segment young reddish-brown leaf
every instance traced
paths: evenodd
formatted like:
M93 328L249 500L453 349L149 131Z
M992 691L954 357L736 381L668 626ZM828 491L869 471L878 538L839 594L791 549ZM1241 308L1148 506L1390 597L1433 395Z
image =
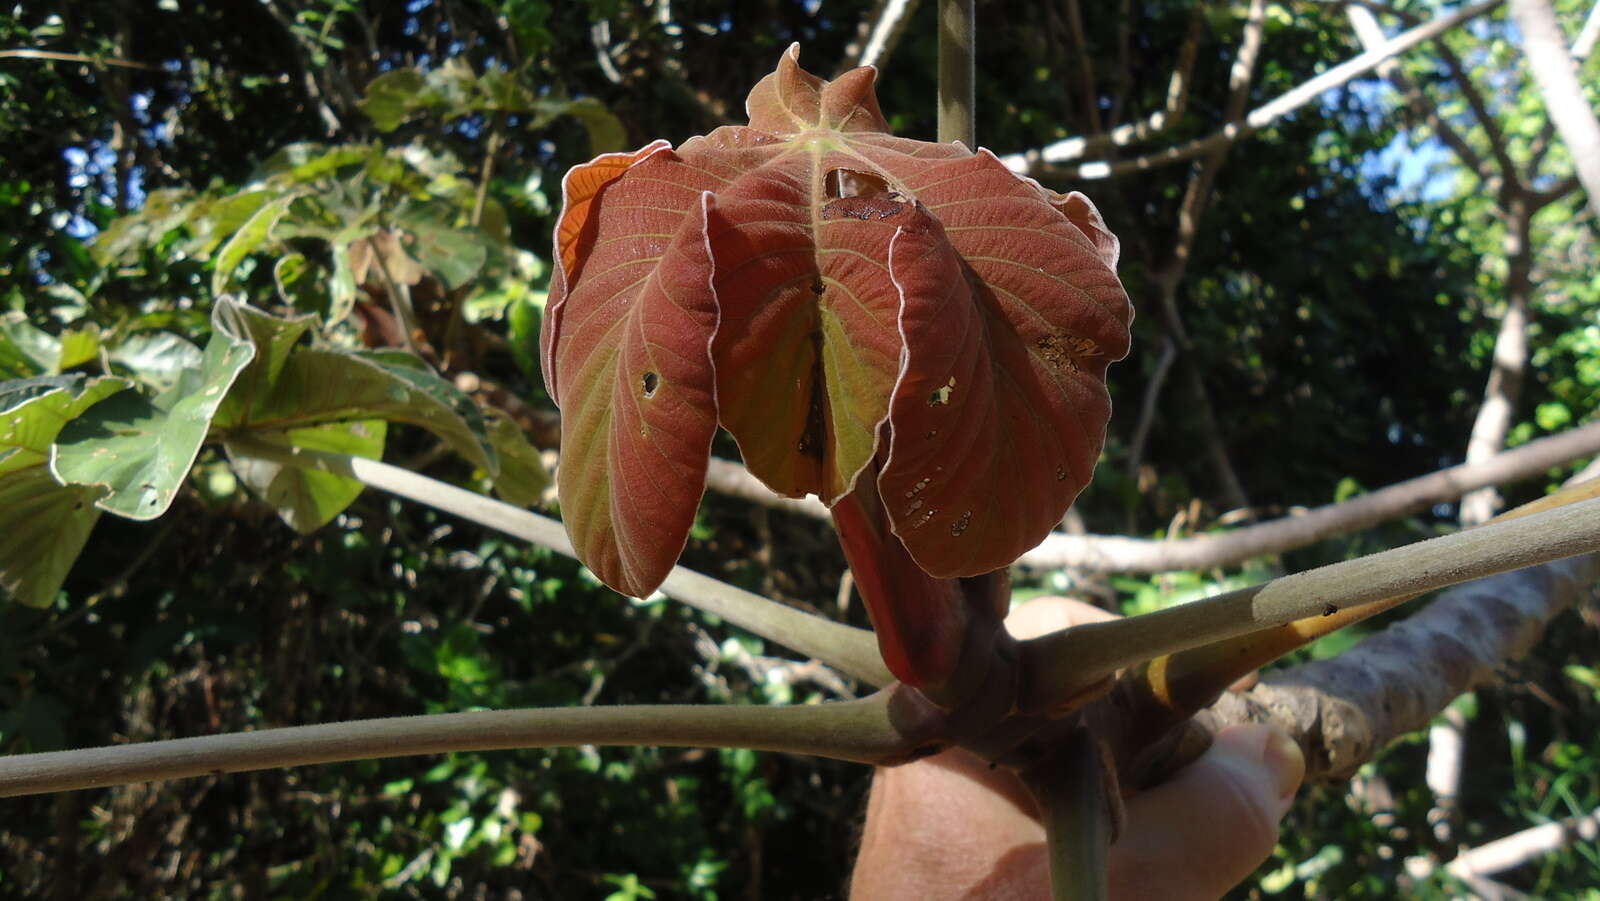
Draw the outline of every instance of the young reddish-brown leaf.
M905 183L937 218L925 229L904 229L891 247L890 274L904 299L899 312L905 355L890 410L891 440L879 487L897 533L919 564L937 576L969 576L1004 567L1045 536L1089 479L1102 445L1111 405L1104 384L1106 366L1127 353L1130 308L1114 269L1116 244L1082 194L1059 197L1013 175L985 150L978 154L906 172ZM1063 213L1081 212L1083 227Z
M670 145L665 140L656 140L634 153L604 153L589 163L569 170L563 181L563 207L557 222L554 241L557 254L549 293L547 315L541 333L541 363L547 388L552 398L559 404L553 353L560 322L568 297L567 284L576 280L587 257L593 249L600 219L591 214L600 192L634 165Z
M663 580L680 553L698 505L716 422L715 373L710 348L717 322L706 233L716 214L713 194L669 178L595 210L593 204L610 183L599 183L588 196L588 220L568 231L585 256L568 261L565 245L555 278L563 289L550 308L544 331L547 385L563 407L563 462L557 477L564 519L579 555L605 583L629 595L646 596ZM628 166L647 173L671 166L671 152L662 146ZM580 168L568 176L569 213L575 177L591 175ZM572 225L565 213L560 228Z
M707 442L718 423L732 434L753 474L784 495L816 494L838 504L873 460L888 523L916 564L937 577L975 575L1003 567L1045 535L1089 479L1109 414L1104 368L1126 353L1131 309L1115 274L1117 244L1085 197L1059 195L1007 171L989 152L891 137L873 94L874 70L858 69L827 83L801 70L793 47L749 95L750 126L723 128L669 151L661 141L637 153L607 155L569 174L557 236L557 263L542 342L547 385L564 410L561 502L579 551L607 584L637 594L654 587L680 550L703 483ZM645 373L656 374L658 394L642 397Z
M830 509L857 589L868 611L885 665L898 680L914 687L937 686L953 674L958 664L970 612L959 580L935 578L912 560L904 545L894 537L875 485L865 479Z

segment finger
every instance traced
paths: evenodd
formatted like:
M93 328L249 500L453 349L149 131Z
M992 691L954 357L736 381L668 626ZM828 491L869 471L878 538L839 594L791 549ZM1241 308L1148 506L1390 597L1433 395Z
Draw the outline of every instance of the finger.
M1053 596L1046 596L1032 599L1018 606L1005 620L1005 626L1014 638L1021 640L1036 637L1083 623L1099 622L1118 618L1116 615L1082 601Z
M1122 899L1216 899L1245 878L1270 854L1277 841L1279 821L1287 811L1304 774L1305 762L1297 745L1283 733L1257 724L1229 728L1218 734L1212 748L1170 781L1130 800L1122 838L1112 849L1110 876L1113 896Z
M940 901L944 899L1028 897L996 893L1001 885L1048 886L1042 831L1026 790L1009 770L994 769L965 750L953 749L931 758L875 772L860 849L852 877L851 898L875 901Z

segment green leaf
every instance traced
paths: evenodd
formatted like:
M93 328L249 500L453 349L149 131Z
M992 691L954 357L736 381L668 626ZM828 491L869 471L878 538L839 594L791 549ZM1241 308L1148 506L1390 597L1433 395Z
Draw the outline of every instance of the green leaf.
M22 379L37 375L43 371L32 359L4 330L0 328L0 377L11 379Z
M482 99L478 105L486 110L496 112L522 112L533 108L539 101L521 73L498 69L490 69L481 78L477 78L475 86Z
M526 434L514 419L495 410L489 418L488 435L499 461L500 471L493 484L495 494L510 503L524 507L533 507L539 504L550 479L541 459L539 450L528 442Z
M534 380L542 386L543 378L535 351L538 347L540 330L544 311L542 306L529 297L522 297L515 300L508 306L507 317L512 356L525 375Z
M51 469L58 480L69 484L106 486L110 492L95 503L101 509L137 520L149 520L167 510L207 435L215 413L234 382L255 355L255 345L231 330L222 315L228 306L221 303L213 316L213 332L199 368L184 370L173 387L152 399L135 390L125 390L97 403L62 429L52 454Z
M24 313L13 312L0 316L0 373L22 378L42 374L56 374L60 371L57 365L61 356L61 343L59 339L39 329L30 323Z
M108 353L109 359L129 370L134 376L161 391L170 390L184 370L198 367L204 358L200 348L182 336L169 332L140 332L132 335L122 341Z
M316 325L316 317L309 315L286 318L274 316L247 304L225 297L217 302L213 317L229 334L254 346L256 356L239 376L237 389L224 400L215 417L219 425L235 422L254 404L270 395L291 352L305 334Z
M141 209L134 213L117 218L98 234L90 248L91 256L98 265L109 268L120 261L136 258L138 253L159 243L172 230L179 227L201 211L203 202L196 199L194 193L187 189L157 189L149 192Z
M34 326L22 312L12 312L0 317L0 374L16 378L24 378L36 375L54 375L95 359L99 353L101 337L98 324L90 323L80 328L67 330L57 337Z
M61 335L59 352L55 368L56 372L64 371L96 359L101 345L100 327L92 322L81 328L68 330Z
M203 259L209 257L217 247L237 233L259 210L273 199L274 192L263 190L252 190L219 198L204 205L190 225L194 231L193 247L191 251L196 258Z
M376 152L373 146L358 144L330 146L306 142L284 146L260 165L257 174L261 178L297 184L307 183L336 173L346 167L363 163Z
M256 361L239 376L239 384L215 416L215 426L224 433L236 430L273 433L329 423L380 419L420 426L439 436L457 452L492 475L498 475L498 464L481 412L472 400L434 373L416 356L397 351L359 353L295 345L315 321L311 316L285 320L230 300L218 303L217 321L259 348Z
M420 72L410 68L394 70L379 76L369 84L366 96L359 103L360 108L373 122L374 126L383 132L391 132L400 126L415 110L427 105L427 98L424 92L426 81Z
M427 91L421 101L434 108L451 111L481 109L485 108L485 100L489 93L486 83L478 78L470 64L458 55L444 60L426 74Z
M558 101L544 100L536 101L533 107L535 118L529 127L539 127L562 115L572 116L580 121L587 130L593 153L600 154L621 150L626 140L626 131L620 120L595 98L586 97L574 100Z
M215 295L223 292L232 273L243 260L269 239L273 228L286 212L289 206L300 195L289 194L281 196L262 206L252 215L226 240L216 258L212 278L212 290Z
M100 515L95 505L107 490L101 486L63 486L57 483L43 463L0 477L0 527L8 537L0 546L0 585L14 600L32 607L45 607L52 601Z
M50 448L63 426L100 401L131 386L127 380L111 377L57 376L0 382L0 478L27 467L45 464L50 454Z
M46 606L54 597L100 514L94 505L105 490L96 486L60 486L46 467L51 445L64 424L102 399L127 387L126 380L106 377L91 379L78 376L33 379L0 383L0 530L9 538L0 544L0 588L20 602L34 607Z
M418 357L402 351L369 351L356 354L352 358L375 365L396 382L404 383L419 399L425 398L426 403L409 402L401 411L405 416L387 416L392 421L410 422L428 428L445 441L459 454L494 476L500 471L497 456L489 440L482 412L476 404L452 384L437 375Z
M311 262L301 253L290 253L280 258L274 266L274 279L280 298L286 303L302 311L310 313L331 313L331 299L329 273L321 265Z
M357 286L349 258L349 242L335 242L332 251L334 266L333 274L328 283L329 305L327 320L330 324L343 321L350 313L353 308L357 291Z
M249 456L228 443L226 449L234 470L241 480L277 511L285 522L302 534L313 532L329 522L355 500L365 487L358 481L329 473L286 466ZM382 458L387 424L381 419L347 422L336 422L278 432L253 432L251 438L283 447L325 451L375 459Z
M1535 421L1541 429L1552 432L1557 431L1567 426L1573 419L1572 411L1568 406L1558 401L1550 401L1539 405L1535 412Z
M415 238L415 243L409 250L428 269L436 274L453 291L474 278L481 269L487 256L487 249L482 238L475 230L454 227L418 215L401 220L398 224Z

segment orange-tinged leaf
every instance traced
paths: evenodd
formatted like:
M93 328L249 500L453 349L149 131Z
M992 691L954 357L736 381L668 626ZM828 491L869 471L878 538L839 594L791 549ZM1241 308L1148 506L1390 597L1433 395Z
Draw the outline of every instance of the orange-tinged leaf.
M713 195L702 191L685 217L651 212L643 220L681 219L671 240L636 237L596 251L591 260L597 270L593 281L579 285L570 295L579 313L561 326L568 346L582 351L558 355L555 370L563 384L563 462L557 476L564 521L582 560L607 584L628 595L646 597L665 577L681 552L698 506L716 423L715 372L710 353L717 317L706 238L707 220L715 217ZM583 303L588 287L603 295L594 306Z
M547 319L558 322L566 297L566 284L577 277L582 263L591 249L599 218L591 218L590 214L595 200L604 188L635 164L668 147L668 141L658 140L633 153L606 153L587 164L572 168L563 179L563 206L555 231L556 268L553 274ZM541 336L543 373L551 398L557 399L551 350L558 327L546 327Z

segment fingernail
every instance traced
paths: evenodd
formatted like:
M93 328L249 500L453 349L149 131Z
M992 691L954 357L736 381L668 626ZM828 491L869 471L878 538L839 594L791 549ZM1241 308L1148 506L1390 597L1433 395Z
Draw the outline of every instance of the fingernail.
M1295 793L1303 780L1306 768L1305 758L1298 744L1286 734L1275 729L1269 733L1264 745L1262 756L1263 764L1275 775L1279 799L1287 799Z

